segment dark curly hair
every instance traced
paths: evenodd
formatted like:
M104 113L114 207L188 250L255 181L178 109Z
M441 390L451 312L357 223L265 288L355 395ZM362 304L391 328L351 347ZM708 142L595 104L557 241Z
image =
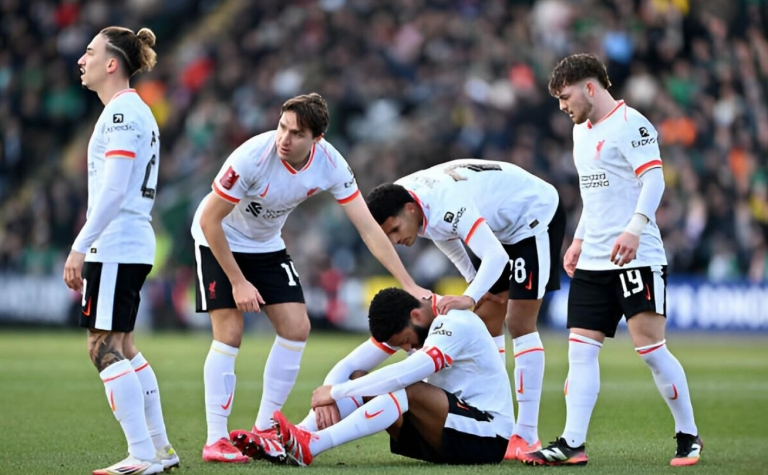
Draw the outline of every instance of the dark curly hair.
M369 326L372 337L379 342L386 342L396 334L404 330L411 322L410 315L411 311L422 306L418 299L401 289L397 288L387 288L378 292L371 302L369 310Z
M281 114L287 111L293 111L296 115L298 125L301 130L308 129L312 133L312 137L315 138L325 133L330 123L330 117L328 107L326 102L322 96L316 93L309 93L311 94L296 96L286 101L283 105L281 110Z
M367 195L366 202L371 213L374 218L379 225L383 224L388 218L397 216L402 211L406 204L415 201L411 195L405 188L400 185L391 183L379 185L375 188Z
M571 85L588 78L596 78L604 88L608 89L611 85L606 68L602 61L593 54L580 53L569 56L561 60L554 69L551 75L548 87L549 91L552 96L558 96L564 87Z

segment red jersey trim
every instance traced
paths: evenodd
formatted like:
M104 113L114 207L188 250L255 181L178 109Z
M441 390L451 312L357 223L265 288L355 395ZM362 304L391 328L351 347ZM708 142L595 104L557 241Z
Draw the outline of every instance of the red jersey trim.
M131 151L125 150L110 150L105 153L105 158L113 157L114 156L118 156L133 159L137 158L136 157L136 153Z
M126 93L136 93L136 90L133 88L127 88L129 89L125 89L118 92L113 96L111 100L115 99L115 98Z
M293 175L295 175L308 169L311 165L313 161L316 149L316 144L312 147L309 159L305 165L298 171L293 168L289 163L282 159L280 159L283 164L289 172Z
M337 200L339 204L346 204L350 202L356 198L360 193L360 190L356 190L353 194L345 198L338 200Z
M475 221L469 232L465 241L466 245L467 243L468 245L471 238L476 230L482 223L486 221L482 216Z
M212 188L216 194L225 200L231 203L235 204L239 203L240 199L236 198L233 197L227 194L222 190L219 187L215 181L214 181L212 185Z
M372 337L370 339L373 344L383 351L389 355L395 354L396 352L397 351L379 342Z
M659 159L655 160L653 160L644 164L637 168L635 172L638 177L648 170L653 168L662 167L662 161Z
M606 120L621 107L625 105L625 102L621 99L614 108L607 114L602 118L593 124L588 119L587 122L587 127L591 129L593 126L598 124Z
M426 230L428 225L428 221L426 217L426 213L424 212L424 208L420 200L417 195L413 192L409 190L409 194L413 197L416 203L419 207L422 213L423 218L422 225L422 229L420 233L422 235L426 234Z

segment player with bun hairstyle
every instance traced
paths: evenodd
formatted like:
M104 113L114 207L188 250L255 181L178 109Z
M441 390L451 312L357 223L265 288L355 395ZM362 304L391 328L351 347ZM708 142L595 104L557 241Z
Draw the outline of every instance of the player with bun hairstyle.
M153 48L156 38L151 30L143 28L136 33L126 28L113 26L104 29L95 36L78 62L83 86L97 94L105 106L96 124L88 146L88 198L87 221L76 238L65 264L63 278L69 288L82 293L82 310L80 326L88 329L88 352L104 383L108 402L126 437L129 454L127 458L107 468L93 471L94 475L109 474L155 474L179 465L179 459L168 439L163 418L157 379L151 366L134 345L133 332L140 302L140 291L155 259L155 238L151 223L151 212L155 198L159 160L159 133L158 126L149 108L129 85L129 79L139 72L151 71L158 58Z

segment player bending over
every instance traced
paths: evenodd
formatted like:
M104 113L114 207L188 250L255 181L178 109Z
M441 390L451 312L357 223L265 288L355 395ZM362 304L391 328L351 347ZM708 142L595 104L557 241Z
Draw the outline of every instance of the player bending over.
M204 365L205 404L208 433L202 454L205 461L228 462L249 462L248 458L230 441L243 431L228 433L227 422L232 409L236 380L234 368L243 333L243 313L264 310L277 334L264 369L262 398L252 431L277 440L271 425L272 414L284 404L295 382L310 329L301 282L281 235L281 230L290 212L311 196L328 190L340 204L370 250L408 291L423 297L431 293L416 285L406 271L393 247L371 215L358 189L354 175L341 154L323 138L330 120L326 101L315 93L292 98L284 103L276 130L263 133L248 140L231 154L212 183L212 190L198 207L192 227L197 267L197 311L210 313L213 331L213 341Z
M470 284L462 296L445 296L437 305L441 314L452 308L467 309L476 304L475 311L485 323L498 348L502 361L506 362L504 322L513 338L515 366L514 375L518 405L518 417L507 455L508 459L520 458L520 454L541 448L538 433L538 418L545 363L544 350L536 323L545 292L560 289L558 264L565 228L565 217L556 188L513 164L475 159L465 159L444 163L377 187L366 198L372 214L393 243L411 246L418 236L433 240L436 246L447 255ZM463 245L465 244L481 261L471 260Z
M312 406L318 413L332 407L342 421L317 431L314 413L307 417L305 427L292 425L279 410L274 413L274 424L289 462L301 466L309 465L317 455L339 445L386 430L390 436L390 450L395 454L435 463L460 464L489 464L502 462L514 424L514 415L508 378L496 347L483 322L468 310L450 310L446 315L438 315L434 298L418 300L401 289L391 288L380 291L372 300L369 312L369 325L373 339L359 347L333 368L325 382L336 381L316 389L312 398ZM411 353L406 359L351 380L351 368L370 371L399 348ZM255 438L250 441L251 446L265 444L264 439ZM254 450L264 452L272 448L261 447Z
M583 209L573 242L565 255L564 266L572 281L568 297L569 369L565 387L567 415L564 434L548 447L524 456L525 463L549 465L584 465L588 462L585 446L588 425L596 402L600 386L598 355L606 337L613 338L619 322L624 314L637 353L649 366L658 389L673 414L678 448L670 465L677 466L697 464L703 446L696 426L685 373L680 363L667 349L665 337L666 257L655 215L664 190L664 181L657 132L651 123L636 110L613 98L607 89L611 85L604 65L595 55L577 54L563 59L553 71L549 85L550 93L559 100L561 110L569 114L575 124L573 131L575 165L579 175Z

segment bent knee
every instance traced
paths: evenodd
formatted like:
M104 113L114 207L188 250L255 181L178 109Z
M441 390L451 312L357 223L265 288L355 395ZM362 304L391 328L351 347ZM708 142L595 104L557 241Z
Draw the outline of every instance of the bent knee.
M363 370L356 370L352 372L350 376L350 380L358 379L368 374L368 372Z

